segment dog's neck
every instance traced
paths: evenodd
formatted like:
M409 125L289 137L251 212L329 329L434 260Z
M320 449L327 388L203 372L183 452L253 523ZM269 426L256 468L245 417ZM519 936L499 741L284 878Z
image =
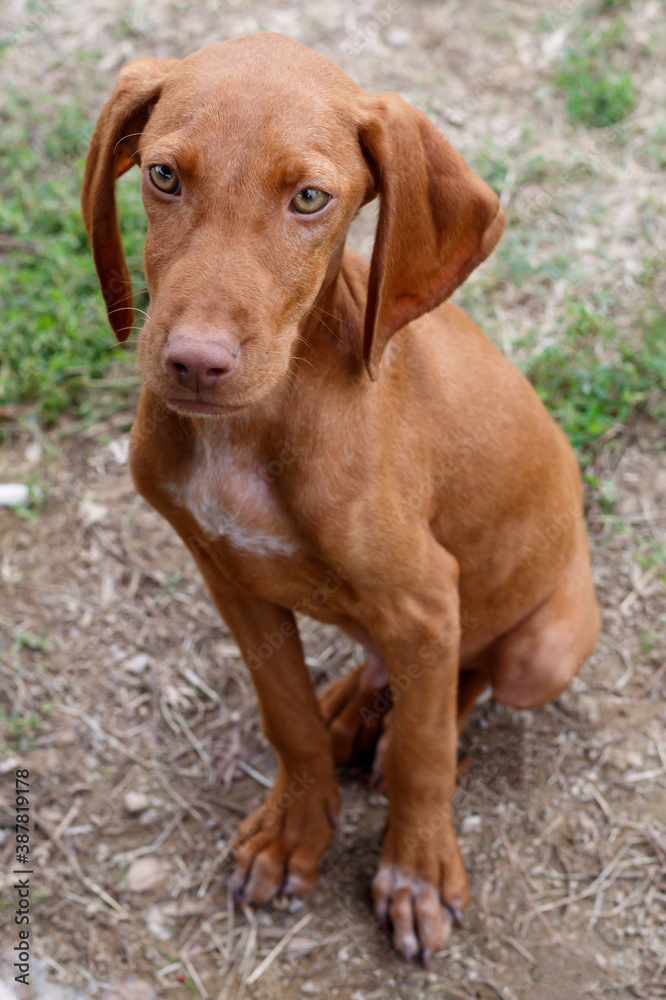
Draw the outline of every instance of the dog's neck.
M369 263L349 248L344 247L339 255L336 269L328 272L313 306L304 318L299 328L299 341L294 351L294 358L302 357L306 363L297 369L299 376L305 378L308 374L302 368L314 364L322 375L324 366L329 366L331 376L335 379L341 376L354 379L366 377L363 356L363 332Z

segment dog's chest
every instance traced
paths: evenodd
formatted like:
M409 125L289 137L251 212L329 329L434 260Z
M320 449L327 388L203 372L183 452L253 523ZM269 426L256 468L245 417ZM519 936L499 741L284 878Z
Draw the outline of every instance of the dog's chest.
M197 525L198 542L216 545L231 556L268 560L297 557L301 548L273 475L269 472L267 463L257 455L234 443L218 431L215 435L203 434L196 442L185 476L172 484L170 490L173 501L188 511Z

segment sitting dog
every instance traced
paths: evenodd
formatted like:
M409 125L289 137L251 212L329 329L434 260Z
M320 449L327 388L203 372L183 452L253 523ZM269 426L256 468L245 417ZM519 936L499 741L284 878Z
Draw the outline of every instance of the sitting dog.
M310 890L340 810L335 767L367 752L382 735L388 824L373 892L376 915L391 928L394 945L408 960L442 948L468 899L467 881L452 822L457 737L478 695L488 687L501 704L525 708L543 705L564 689L593 649L598 629L577 463L571 449L530 386L448 296L496 246L506 222L496 196L424 116L396 96L367 94L328 59L282 36L268 33L212 45L182 60L143 59L124 68L96 126L85 168L82 208L111 325L121 341L134 326L131 289L116 219L114 181L137 163L148 224L143 265L151 304L137 344L144 383L131 439L130 466L139 493L172 524L189 549L253 676L266 735L277 753L277 777L266 801L239 829L231 883L238 900L257 904ZM317 697L304 661L294 611L340 627L367 649L367 661ZM360 207L378 197L378 222L370 265L345 247L345 236Z

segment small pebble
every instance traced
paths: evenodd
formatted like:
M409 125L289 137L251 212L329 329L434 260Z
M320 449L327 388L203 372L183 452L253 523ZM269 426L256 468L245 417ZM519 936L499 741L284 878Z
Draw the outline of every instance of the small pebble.
M28 486L23 484L9 484L0 484L0 506L5 507L24 506L28 504L30 497L30 491Z
M133 674L139 674L149 665L150 659L148 655L144 653L138 653L127 660L124 667Z
M399 48L405 47L411 41L412 35L408 29L401 27L396 27L387 31L386 38L390 45Z
M461 829L463 833L470 833L481 829L482 825L482 817L477 814L472 814L464 817L461 823Z
M129 867L126 878L128 888L133 892L146 892L158 885L164 880L166 873L157 857L151 856L136 859Z
M149 806L151 801L147 795L141 792L133 791L128 791L124 798L124 809L130 814L134 815L142 812Z

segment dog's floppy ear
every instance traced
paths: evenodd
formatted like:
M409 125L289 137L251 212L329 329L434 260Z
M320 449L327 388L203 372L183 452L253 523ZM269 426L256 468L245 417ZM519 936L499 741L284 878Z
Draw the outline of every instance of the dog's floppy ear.
M102 110L93 134L87 155L82 188L83 217L92 249L95 265L111 325L119 341L125 341L133 328L134 316L131 282L122 247L117 217L114 187L116 179L133 166L141 134L168 73L178 65L179 59L161 60L147 58L126 66L120 73L113 94Z
M391 336L404 325L444 301L493 250L504 230L505 217L495 193L477 176L424 115L393 94L372 97L368 94L364 104L365 116L360 128L361 146L370 167L381 203L370 271L364 333L364 358L370 378L376 380L382 355Z

